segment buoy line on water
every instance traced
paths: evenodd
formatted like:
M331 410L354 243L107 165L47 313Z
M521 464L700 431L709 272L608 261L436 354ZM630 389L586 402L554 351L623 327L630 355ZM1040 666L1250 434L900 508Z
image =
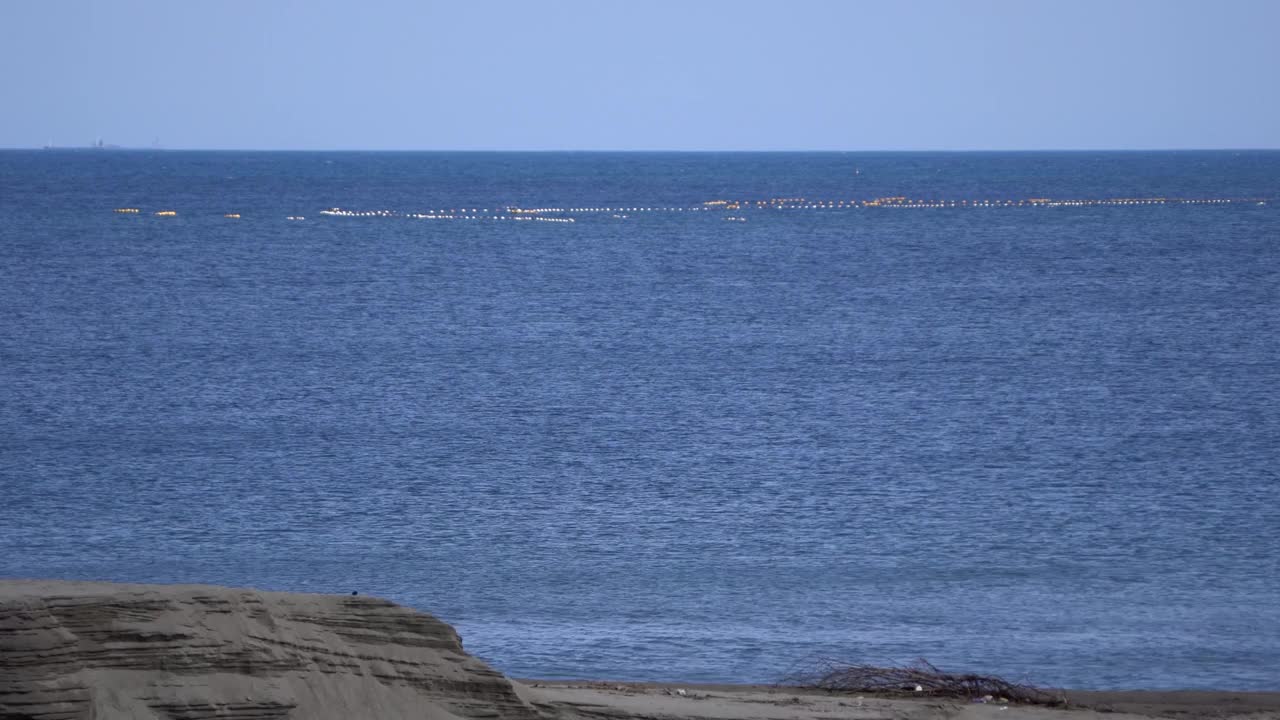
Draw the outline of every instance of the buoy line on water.
M597 216L620 220L641 217L643 213L714 213L726 221L746 222L748 211L841 211L871 209L984 209L1116 207L1199 205L1240 205L1265 206L1269 198L1191 198L1163 197L1058 198L1036 197L1019 199L1001 198L971 199L910 198L905 196L887 196L867 199L808 199L801 197L772 198L761 200L712 200L689 206L646 206L640 205L543 207L455 208L408 212L389 210L351 210L335 206L318 212L322 216L341 218L399 218L419 220L453 220L556 223L570 224L585 216ZM120 215L143 215L142 209L135 207L119 207L112 211ZM158 218L178 216L177 210L165 209L150 213ZM226 212L221 215L229 219L242 219L242 213ZM289 215L284 218L291 221L305 220L303 215Z

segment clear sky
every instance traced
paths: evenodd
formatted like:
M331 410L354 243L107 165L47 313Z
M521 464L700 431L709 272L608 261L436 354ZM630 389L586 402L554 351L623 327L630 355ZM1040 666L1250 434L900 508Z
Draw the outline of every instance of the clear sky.
M650 0L616 1L244 0L0 0L0 147L88 144L97 138L126 146L228 149L549 149L794 150L1280 148L1280 0L907 0L902 2Z

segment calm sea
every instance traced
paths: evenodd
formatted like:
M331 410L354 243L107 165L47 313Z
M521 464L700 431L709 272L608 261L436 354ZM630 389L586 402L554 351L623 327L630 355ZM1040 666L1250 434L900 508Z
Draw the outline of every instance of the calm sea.
M469 648L514 676L769 682L814 655L879 662L915 659L1071 687L1280 687L1280 153L778 154L473 154L3 151L0 163L0 576L206 583L378 595L438 614L458 626ZM1029 206L1027 199L1163 198L1233 202ZM482 219L326 216L329 207ZM957 207L864 207L879 196ZM589 209L523 214L508 207Z

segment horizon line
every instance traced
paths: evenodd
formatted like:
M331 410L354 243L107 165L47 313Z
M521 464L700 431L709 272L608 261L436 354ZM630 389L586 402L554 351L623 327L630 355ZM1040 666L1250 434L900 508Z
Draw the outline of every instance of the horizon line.
M379 148L270 148L256 147L230 148L129 146L99 147L89 145L47 146L0 146L0 151L62 150L67 151L136 152L141 151L164 152L288 152L311 153L480 153L624 153L704 154L725 153L743 154L830 153L854 154L859 153L1015 153L1078 152L1082 153L1169 152L1263 152L1280 151L1280 147L1211 147L1089 148L982 148L960 149L930 148L908 149L830 149L816 148L794 149L586 149L565 148L531 149L507 148L503 149Z

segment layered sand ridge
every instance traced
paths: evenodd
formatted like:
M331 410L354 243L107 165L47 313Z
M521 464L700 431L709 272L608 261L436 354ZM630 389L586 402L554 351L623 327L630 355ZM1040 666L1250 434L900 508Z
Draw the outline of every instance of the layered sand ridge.
M454 628L435 618L377 598L263 592L206 586L157 586L37 581L0 581L0 718L183 720L218 718L257 720L293 718L505 718L531 720L538 716L503 675L465 652Z
M170 586L0 580L0 720L268 720L397 720L403 718L513 720L886 720L1014 720L1103 720L1150 717L1280 719L1280 693L1070 693L1077 709L973 703L960 699L863 697L767 686L707 686L629 683L513 681L465 652L454 628L433 617L374 597L280 593L194 585Z

